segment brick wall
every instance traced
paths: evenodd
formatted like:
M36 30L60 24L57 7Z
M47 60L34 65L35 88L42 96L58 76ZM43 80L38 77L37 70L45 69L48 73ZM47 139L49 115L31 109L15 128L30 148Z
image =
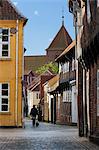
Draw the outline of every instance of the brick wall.
M99 117L97 117L97 132L99 135ZM97 58L97 69L99 69L99 55Z
M61 94L60 103L60 108L58 116L58 118L57 122L60 124L68 124L68 125L72 124L71 111L71 102L63 102L63 98Z
M78 120L79 132L79 136L83 136L84 134L84 124L83 111L83 71L82 67L80 63L78 63Z
M90 119L90 131L91 135L95 133L96 129L96 111L97 107L96 109L97 100L97 96L96 98L97 94L97 89L96 91L97 81L96 83L97 79L97 72L96 65L94 62L93 66L92 64L90 68L89 79L89 86L90 84L89 91L89 105Z

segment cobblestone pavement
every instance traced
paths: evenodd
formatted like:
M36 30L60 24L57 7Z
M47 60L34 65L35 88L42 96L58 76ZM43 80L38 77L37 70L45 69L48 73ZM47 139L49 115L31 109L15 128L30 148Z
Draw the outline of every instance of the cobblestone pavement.
M27 122L26 120L26 125L25 129L0 129L0 150L99 150L99 147L88 141L88 139L84 138L80 138L78 137L77 128L75 127L64 126L60 125L56 125L44 123L40 123L39 127L32 127L32 124L30 120L28 120Z

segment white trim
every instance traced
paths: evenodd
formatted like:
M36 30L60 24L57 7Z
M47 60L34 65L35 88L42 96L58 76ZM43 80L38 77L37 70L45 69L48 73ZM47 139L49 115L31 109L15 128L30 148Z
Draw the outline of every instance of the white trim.
M77 85L76 84L76 80L71 80L73 81L70 81L71 86Z
M17 115L18 111L18 19L16 22L16 30L17 28L16 37L16 109L15 107L16 113L16 125L17 127L18 119L18 113Z

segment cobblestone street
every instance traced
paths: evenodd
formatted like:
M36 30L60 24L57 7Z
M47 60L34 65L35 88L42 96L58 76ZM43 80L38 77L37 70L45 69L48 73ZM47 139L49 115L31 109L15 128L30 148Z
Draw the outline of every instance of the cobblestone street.
M26 123L26 125L25 129L0 129L0 150L99 150L99 147L88 141L88 139L84 138L79 138L77 133L77 129L76 127L72 127L57 125L50 124L44 123L40 123L39 127L32 127L32 124L30 120L29 119Z

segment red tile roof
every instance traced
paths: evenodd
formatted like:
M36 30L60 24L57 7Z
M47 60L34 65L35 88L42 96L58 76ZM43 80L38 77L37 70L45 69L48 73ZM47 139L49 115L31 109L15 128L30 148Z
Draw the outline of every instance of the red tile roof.
M13 3L9 0L2 0L0 3L0 20L18 20L16 19L20 20L24 20L24 25L27 21L27 18L22 15L16 8Z

